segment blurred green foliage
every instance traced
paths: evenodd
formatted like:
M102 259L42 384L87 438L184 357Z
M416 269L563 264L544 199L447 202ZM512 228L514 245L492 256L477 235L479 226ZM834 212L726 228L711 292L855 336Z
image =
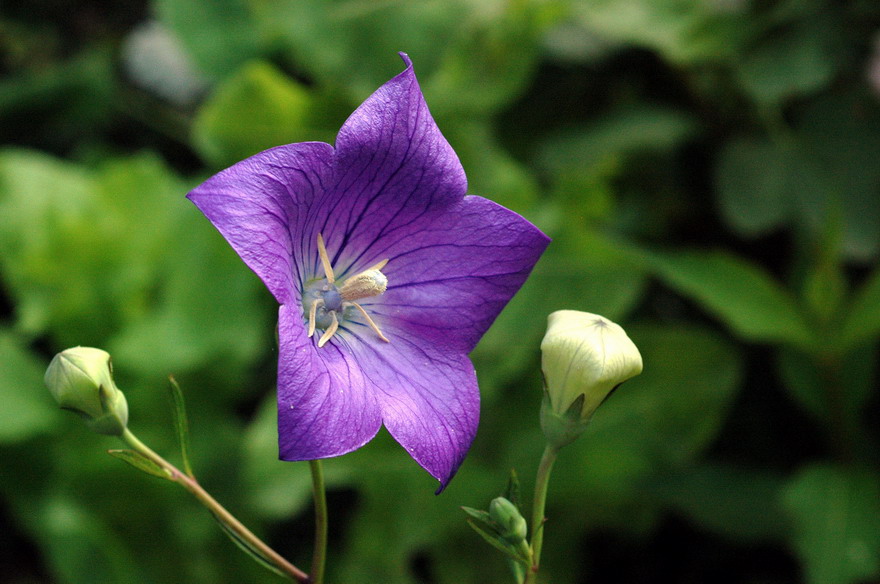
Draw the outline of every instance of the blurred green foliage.
M880 8L874 1L788 0L387 0L129 0L115 4L63 1L5 2L0 12L0 302L0 572L9 583L267 582L276 578L235 551L209 516L182 492L133 471L102 452L119 444L90 434L75 417L57 412L41 379L52 353L79 343L108 349L131 406L131 426L148 444L172 457L177 446L165 378L173 372L187 395L195 472L211 493L295 563L308 566L311 522L308 467L276 460L274 305L268 293L184 196L190 187L224 166L269 146L303 140L331 140L349 112L402 67L397 50L411 55L429 105L468 173L471 190L521 212L555 239L531 278L473 353L483 395L482 423L471 454L450 487L436 498L433 481L384 433L362 450L325 464L332 515L330 582L455 583L504 581L507 566L470 531L458 506L482 507L503 491L510 468L517 468L527 494L540 452L538 347L548 312L563 308L601 313L624 324L644 354L645 372L615 393L580 440L562 452L550 491L544 581L561 583L686 581L856 584L880 579L880 404L877 348L880 330Z

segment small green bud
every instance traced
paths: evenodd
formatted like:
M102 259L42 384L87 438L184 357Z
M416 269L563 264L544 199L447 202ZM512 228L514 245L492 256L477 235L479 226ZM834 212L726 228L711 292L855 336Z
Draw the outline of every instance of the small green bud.
M596 409L616 387L642 371L642 358L637 348L620 326L601 316L578 311L562 310L549 314L547 331L541 344L545 394L542 410L542 426L549 441L561 447L571 441L583 431Z
M84 418L90 428L101 434L120 436L127 427L128 415L128 408L125 396L116 386L112 377L112 367L109 354L102 350L88 347L75 347L58 353L51 362L45 374L45 383L61 408L75 412Z
M501 529L501 534L504 539L511 543L516 544L525 540L527 533L527 523L515 505L510 501L503 497L497 497L490 502L489 509L489 515L491 519L498 523Z

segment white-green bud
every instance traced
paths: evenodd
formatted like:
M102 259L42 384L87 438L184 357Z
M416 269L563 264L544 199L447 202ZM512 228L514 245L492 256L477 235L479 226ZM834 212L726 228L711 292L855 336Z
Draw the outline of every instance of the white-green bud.
M128 408L125 396L116 386L112 377L112 367L109 353L102 350L88 347L75 347L58 353L52 360L45 374L45 382L51 393L62 409L73 411L83 417L91 428L98 433L117 436L122 435L127 426L128 416Z
M546 422L550 417L567 420L570 425L577 426L586 424L598 407L617 386L641 372L643 365L641 356L637 348L620 326L599 315L571 310L560 310L549 315L547 332L541 344L543 373L549 410L541 419ZM545 423L545 434L550 435Z

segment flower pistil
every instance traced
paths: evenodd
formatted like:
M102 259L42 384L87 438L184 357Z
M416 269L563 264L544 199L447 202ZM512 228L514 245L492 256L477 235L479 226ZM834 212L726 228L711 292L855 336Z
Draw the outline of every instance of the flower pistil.
M389 342L364 308L356 301L381 295L387 288L387 278L381 271L388 261L386 259L347 279L338 287L322 234L317 234L317 247L325 277L306 286L303 302L304 308L308 310L308 336L312 338L317 327L325 330L318 342L318 347L323 347L335 334L349 307L356 308L382 341Z

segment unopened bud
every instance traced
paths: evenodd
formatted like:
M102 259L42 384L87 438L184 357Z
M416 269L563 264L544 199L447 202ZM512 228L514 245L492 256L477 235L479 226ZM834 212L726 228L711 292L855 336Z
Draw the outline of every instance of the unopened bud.
M583 429L595 411L614 388L642 371L642 358L637 348L620 326L599 315L569 310L560 310L549 315L547 332L542 342L542 369L546 388L545 409L550 409L541 416L546 435L554 434L553 441L566 442L557 435ZM564 423L571 427L563 431L559 424Z
M490 502L489 509L489 515L500 527L502 531L502 536L511 543L518 543L525 540L527 533L527 523L515 505L507 499L503 497L497 497Z
M51 362L45 374L45 382L51 393L62 409L70 410L82 416L93 430L102 434L120 436L127 427L128 408L125 396L116 386L112 377L112 368L109 354L102 350L88 347L75 347L58 353Z

